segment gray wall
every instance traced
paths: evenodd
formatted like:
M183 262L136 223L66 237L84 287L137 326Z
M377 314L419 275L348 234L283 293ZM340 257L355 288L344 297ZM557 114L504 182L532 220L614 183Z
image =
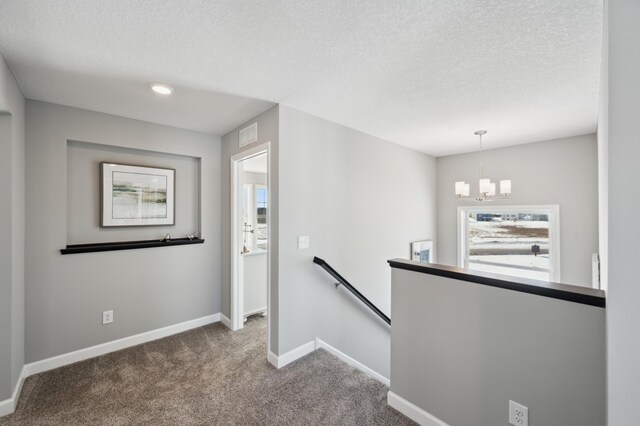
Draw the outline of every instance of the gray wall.
M561 282L591 287L591 255L598 252L598 179L597 146L595 134L586 135L484 151L485 172L492 180L511 179L513 194L509 200L495 200L486 207L505 205L547 205L556 204L560 206ZM454 182L463 180L471 184L471 195L477 194L478 171L479 163L477 152L437 158L438 188L438 234L436 244L436 261L442 264L457 265L457 206L478 204L471 201L459 201L455 195Z
M271 142L271 169L267 171L271 176L271 186L269 190L271 237L270 247L271 251L271 263L269 272L271 281L271 312L269 312L269 319L271 332L270 336L269 349L278 356L278 291L279 215L279 197L278 193L279 183L279 106L275 106L243 124L222 137L221 189L222 188L220 204L222 214L221 257L222 284L221 293L221 312L230 319L231 287L231 262L230 258L231 250L230 236L231 210L231 180L230 161L231 157L241 152L267 142ZM258 122L258 138L257 142L239 148L239 139L238 130L254 122Z
M209 135L83 110L35 101L27 101L27 156L26 309L26 361L31 362L124 337L216 313L220 311L220 139ZM133 160L142 159L149 150L148 163L165 162L169 164L174 155L201 159L201 197L199 205L202 235L206 242L198 245L70 255L62 256L58 251L68 243L68 235L76 241L97 238L113 240L106 230L99 237L95 228L87 228L87 221L68 229L69 209L86 209L85 214L95 220L95 209L88 208L85 200L76 205L68 204L68 179L85 169L69 172L67 160L80 161L76 152L68 153L68 140L98 144L86 159L95 163L97 153L111 145L109 156L126 156ZM101 311L114 308L114 324L101 325ZM120 230L112 233L116 240L135 239L138 231L127 232ZM86 165L88 171L96 164ZM196 213L187 215L192 219Z
M389 333L388 326L342 289L335 290L333 279L312 262L313 256L319 256L328 262L375 304L393 318L394 312L390 312L390 272L386 260L395 257L409 257L409 242L435 237L435 160L431 157L290 108L280 106L280 207L279 354L285 353L318 337L386 377L389 373ZM297 238L301 235L309 235L310 249L297 250Z
M611 0L609 4L609 131L608 135L609 149L609 255L608 320L609 426L620 426L638 424L638 402L640 398L640 334L637 329L640 324L640 288L638 276L638 242L640 238L640 228L637 224L637 212L640 207L638 185L640 178L640 144L638 140L638 103L640 99L640 84L637 79L640 74L640 28L637 24L637 19L640 14L640 2L632 0Z
M11 375L12 371L12 290L12 202L0 203L0 401L10 398L13 384ZM11 154L12 146L12 118L10 114L0 115L0 194L3 199L11 200L12 188L11 182L12 158Z
M25 189L25 100L12 74L0 55L0 197L4 200L0 204L0 401L10 398L24 364L24 291L25 287L24 276Z
M508 400L513 400L529 407L529 425L600 426L606 425L606 356L605 309L415 272L393 269L392 304L393 312L391 356L391 391L445 422L457 426L508 426ZM619 425L637 424L631 421L614 424Z
M67 141L67 244L131 240L160 239L169 232L173 238L183 237L200 230L200 159L195 157L162 153L76 141ZM126 227L100 228L100 191L95 190L100 186L100 165L102 161L116 163L175 169L175 226Z
M599 102L597 132L598 160L598 194L599 200L598 204L599 226L600 281L601 289L608 290L608 253L609 247L608 238L609 232L608 203L609 183L608 179L609 173L608 143L609 129L609 68L609 22L608 1L604 0L604 8L603 15L604 19L603 28L602 57L599 94Z

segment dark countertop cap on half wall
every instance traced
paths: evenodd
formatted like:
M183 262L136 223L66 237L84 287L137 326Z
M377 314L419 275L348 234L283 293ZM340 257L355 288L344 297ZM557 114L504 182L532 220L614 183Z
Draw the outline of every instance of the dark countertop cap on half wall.
M604 291L592 288L530 279L471 270L445 265L420 262L403 259L392 259L387 262L393 268L406 270L443 277L520 292L604 308L606 307L606 297Z

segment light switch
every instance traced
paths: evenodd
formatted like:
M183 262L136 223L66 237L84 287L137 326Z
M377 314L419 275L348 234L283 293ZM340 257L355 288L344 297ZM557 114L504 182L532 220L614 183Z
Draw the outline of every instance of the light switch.
M308 249L309 247L309 236L298 236L298 249Z

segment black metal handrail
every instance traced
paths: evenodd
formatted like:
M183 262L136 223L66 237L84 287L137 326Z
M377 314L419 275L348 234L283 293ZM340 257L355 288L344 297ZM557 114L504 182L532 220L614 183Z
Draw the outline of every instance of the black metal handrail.
M333 277L337 280L336 287L341 284L381 318L388 324L392 324L390 318L386 315L363 295L352 285L343 277L328 264L327 262L320 258L314 256L313 262L319 265Z

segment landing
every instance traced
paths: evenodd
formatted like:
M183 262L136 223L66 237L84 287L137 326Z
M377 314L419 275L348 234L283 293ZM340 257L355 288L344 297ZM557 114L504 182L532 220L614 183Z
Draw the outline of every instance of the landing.
M13 415L0 419L0 425L84 425L88 424L113 425L148 424L159 425L275 425L402 425L414 423L386 405L386 387L321 349L279 370L269 364L265 357L266 321L263 317L249 318L243 330L233 333L220 324L214 324L33 376L25 382L17 410Z

